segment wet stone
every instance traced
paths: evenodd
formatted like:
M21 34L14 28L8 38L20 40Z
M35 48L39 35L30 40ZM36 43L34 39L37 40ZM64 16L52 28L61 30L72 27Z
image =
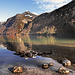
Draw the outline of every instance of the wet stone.
M25 57L25 54L21 54L20 57Z
M27 53L26 56L32 58L33 56L34 55L30 52L31 53Z
M32 52L33 55L37 55L39 53L35 52Z
M62 64L65 66L71 66L71 61L65 58L65 59L62 60Z
M43 64L42 67L44 69L48 69L49 67L49 65L47 64Z
M43 55L43 52L39 52L38 55Z
M13 54L17 55L20 55L22 53L17 52Z
M22 67L19 67L15 66L14 68L13 66L12 72L15 73L22 73L23 71Z
M59 73L68 74L69 73L69 69L68 71L65 67L60 67L58 70Z
M55 64L52 62L47 65L52 66Z

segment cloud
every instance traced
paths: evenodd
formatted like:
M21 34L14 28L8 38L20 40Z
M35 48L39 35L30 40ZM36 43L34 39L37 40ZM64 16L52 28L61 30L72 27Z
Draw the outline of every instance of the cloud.
M38 7L47 12L48 10L48 12L58 8L64 5L65 5L71 1L73 0L33 0L38 6Z

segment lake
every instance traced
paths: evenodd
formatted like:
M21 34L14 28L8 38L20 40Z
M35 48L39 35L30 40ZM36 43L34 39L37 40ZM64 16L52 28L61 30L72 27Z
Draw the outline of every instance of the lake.
M32 69L27 72L29 73L27 74L32 75L30 74L33 69L33 72L35 68L36 70L37 68L38 72L36 71L37 72L33 74L36 75L36 74L39 75L43 74L44 75L44 74L47 75L53 74L54 75L61 75L61 74L57 72L59 67L63 66L62 65L61 60L62 62L63 58L67 58L68 59L72 62L72 66L70 67L66 67L71 71L73 71L68 75L74 75L75 73L75 39L73 38L60 38L52 36L45 36L37 35L39 36L33 35L19 35L21 36L17 35L18 36L12 35L0 35L0 66L1 64L0 69L0 75L15 75L11 72L11 68L15 66L22 66L25 70L26 66L27 68L31 68ZM43 70L41 66L44 63L49 63L52 62L54 63L54 66L52 66L47 70ZM38 53L38 55L36 55L33 57L29 57L22 55L24 51L25 52L32 52L30 51ZM25 72L21 74L21 75L25 75Z

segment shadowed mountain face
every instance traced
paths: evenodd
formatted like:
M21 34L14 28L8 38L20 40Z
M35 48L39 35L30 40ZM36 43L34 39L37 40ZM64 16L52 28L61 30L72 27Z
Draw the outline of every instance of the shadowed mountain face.
M51 33L49 32L51 28L55 27L56 31L55 32L57 36L64 36L62 35L66 36L64 35L69 36L74 36L75 32L75 1L74 3L75 0L66 5L50 13L46 13L42 14L34 19L32 23L31 33L38 33L36 32L41 33L42 33L42 31L43 27L46 31L46 27L48 31L44 33Z
M48 35L48 34L50 35L51 34L55 35L59 37L67 37L65 36L70 37L75 37L74 33L75 35L75 0L72 1L68 4L58 9L53 11L53 12L48 13L44 13L38 16L35 16L37 15L31 13L28 11L27 11L22 14L18 14L15 16L10 18L6 21L4 25L5 25L5 29L3 30L3 34L13 34L11 33L16 34L16 33L27 34L44 34Z

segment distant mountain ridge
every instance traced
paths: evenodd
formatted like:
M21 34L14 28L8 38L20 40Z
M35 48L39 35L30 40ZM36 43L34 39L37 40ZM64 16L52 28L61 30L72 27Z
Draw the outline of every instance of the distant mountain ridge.
M5 28L3 32L3 34L17 34L21 32L25 26L25 24L29 23L28 22L33 20L33 19L36 15L33 14L28 11L27 11L22 14L18 14L8 19L7 20L3 25L5 26ZM32 17L31 18L31 16L32 16Z
M32 24L31 33L35 34L36 33L42 34L44 32L46 34L51 33L51 34L53 33L49 31L53 29L54 34L56 34L58 36L69 36L74 37L75 35L75 1L74 3L75 0L74 0L72 1L66 5L58 9L53 11L53 12L48 13L44 13L37 17L32 21Z
M24 16L29 17L33 19L38 15L36 15L28 11L24 11L26 12L22 13Z
M42 35L40 34L51 35L55 35L60 37L64 36L62 37L68 36L75 37L75 0L72 1L66 5L60 8L49 13L44 13L40 15L36 15L28 11L25 12L21 14L17 14L17 15L10 18L4 23L5 28L3 32L3 34L7 34L11 32L12 35L12 33L15 34L38 34Z
M2 22L0 22L0 27L2 24Z
M0 22L0 27L2 27L4 22Z

